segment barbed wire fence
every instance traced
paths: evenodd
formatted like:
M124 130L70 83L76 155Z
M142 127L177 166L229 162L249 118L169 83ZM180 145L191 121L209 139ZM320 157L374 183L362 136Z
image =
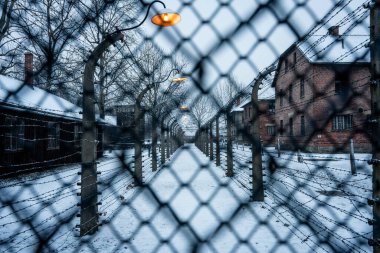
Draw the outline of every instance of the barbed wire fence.
M245 16L236 9L237 2L215 1L210 15L203 14L196 2L180 1L172 3L177 13L191 13L193 23L186 33L176 26L145 31L140 28L152 11L170 4L159 1L78 1L58 0L29 1L5 0L0 6L3 10L0 22L0 132L2 157L0 161L0 251L5 252L368 252L380 252L379 167L380 153L379 105L380 55L380 2L372 0L328 0L324 17L305 2L257 1L251 13ZM278 26L285 26L295 42L283 53L268 36L274 34ZM242 63L255 77L253 81L242 87L230 75ZM273 63L263 68L252 56L264 45L268 56L273 55ZM304 34L293 18L299 12L310 18L314 28ZM226 33L215 23L223 11L237 24ZM214 40L207 50L198 44L198 32L205 28ZM246 51L236 40L242 30L256 39L245 43ZM225 97L215 93L215 88L225 79L230 87ZM253 23L261 21L263 15L268 25L266 37ZM160 48L163 42L171 42L170 49ZM225 55L223 63L217 60L217 54ZM19 58L25 51L25 67ZM171 79L182 74L186 79Z

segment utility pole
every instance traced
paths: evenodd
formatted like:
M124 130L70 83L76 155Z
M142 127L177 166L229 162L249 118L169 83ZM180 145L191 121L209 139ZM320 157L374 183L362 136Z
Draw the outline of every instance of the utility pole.
M373 128L373 155L372 159L373 173L373 239L373 253L380 253L380 162L379 164L380 156L380 0L374 0L370 7L371 7L370 14L370 26L371 70L371 89L372 111L372 117L376 122Z

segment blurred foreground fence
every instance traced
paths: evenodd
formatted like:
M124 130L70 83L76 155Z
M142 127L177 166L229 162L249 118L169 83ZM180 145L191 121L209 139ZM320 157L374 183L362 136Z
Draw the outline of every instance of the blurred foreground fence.
M6 0L0 3L0 196L0 252L380 252L380 118L380 0L266 1L161 1L142 2L137 0L91 1L45 0L40 1Z

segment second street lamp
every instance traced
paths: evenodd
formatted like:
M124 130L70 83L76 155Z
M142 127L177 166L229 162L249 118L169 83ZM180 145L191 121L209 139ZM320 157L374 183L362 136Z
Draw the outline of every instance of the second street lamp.
M144 135L144 118L145 112L142 106L143 99L146 93L156 85L166 82L170 77L173 72L177 72L177 75L180 71L176 67L170 71L165 79L158 81L146 86L139 94L137 98L135 103L134 114L134 121L135 125L134 129L135 145L134 149L135 151L135 167L134 171L135 185L138 186L143 184L142 165L142 146ZM154 150L152 153L152 160L156 160L156 151ZM152 142L157 142L157 137L153 136ZM155 115L152 115L152 120L155 121ZM153 162L153 169L155 170L156 165ZM154 129L158 124L153 124ZM181 78L182 81L187 79ZM155 149L156 147L151 147Z
M161 1L152 1L149 5L144 19L138 24L132 27L122 29L118 29L114 32L105 36L105 39L98 45L94 49L87 60L84 71L83 82L83 117L82 122L83 128L83 132L81 140L81 154L82 158L81 179L81 196L80 231L81 236L93 234L98 230L98 203L97 177L96 158L96 144L95 107L94 75L97 62L101 56L110 46L118 41L123 39L124 36L122 32L135 29L143 24L147 18L151 7L154 3L159 3L163 5L164 9L152 18L152 23L161 26L167 26L174 25L180 21L180 17L178 13L170 12L167 10L165 4Z

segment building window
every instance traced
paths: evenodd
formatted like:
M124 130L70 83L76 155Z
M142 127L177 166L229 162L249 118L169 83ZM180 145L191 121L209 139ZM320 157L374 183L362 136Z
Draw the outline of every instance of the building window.
M280 98L280 106L283 106L283 99L284 93L283 95L283 91L281 88L279 96Z
M304 78L301 78L300 83L300 98L304 98L305 94L305 93Z
M294 67L296 64L296 60L297 56L295 51L293 54L293 59Z
M337 73L339 72L335 73L335 94L338 94L343 95L347 94L349 88L348 83L347 77L347 73Z
M59 149L60 130L59 124L54 122L48 122L48 143L47 148L50 149Z
M301 117L300 132L301 136L305 136L305 120L304 116L301 116Z
M76 146L79 146L80 144L81 133L82 131L81 126L77 125L75 125L74 128L74 142Z
M283 122L283 120L280 120L280 135L282 136L284 131Z
M290 118L289 121L289 136L293 136L293 118Z
M290 104L293 100L292 98L293 86L291 83L289 86L289 93L288 100Z
M275 113L275 104L274 100L272 101L270 101L269 104L268 109L269 113Z
M24 150L24 143L25 125L24 120L14 118L7 117L5 120L6 129L5 132L5 150L12 151Z
M352 129L352 115L338 115L333 118L333 130L337 131L341 131L350 130Z
M269 125L271 126L267 126L267 134L271 136L275 136L276 134L276 130L275 125Z

